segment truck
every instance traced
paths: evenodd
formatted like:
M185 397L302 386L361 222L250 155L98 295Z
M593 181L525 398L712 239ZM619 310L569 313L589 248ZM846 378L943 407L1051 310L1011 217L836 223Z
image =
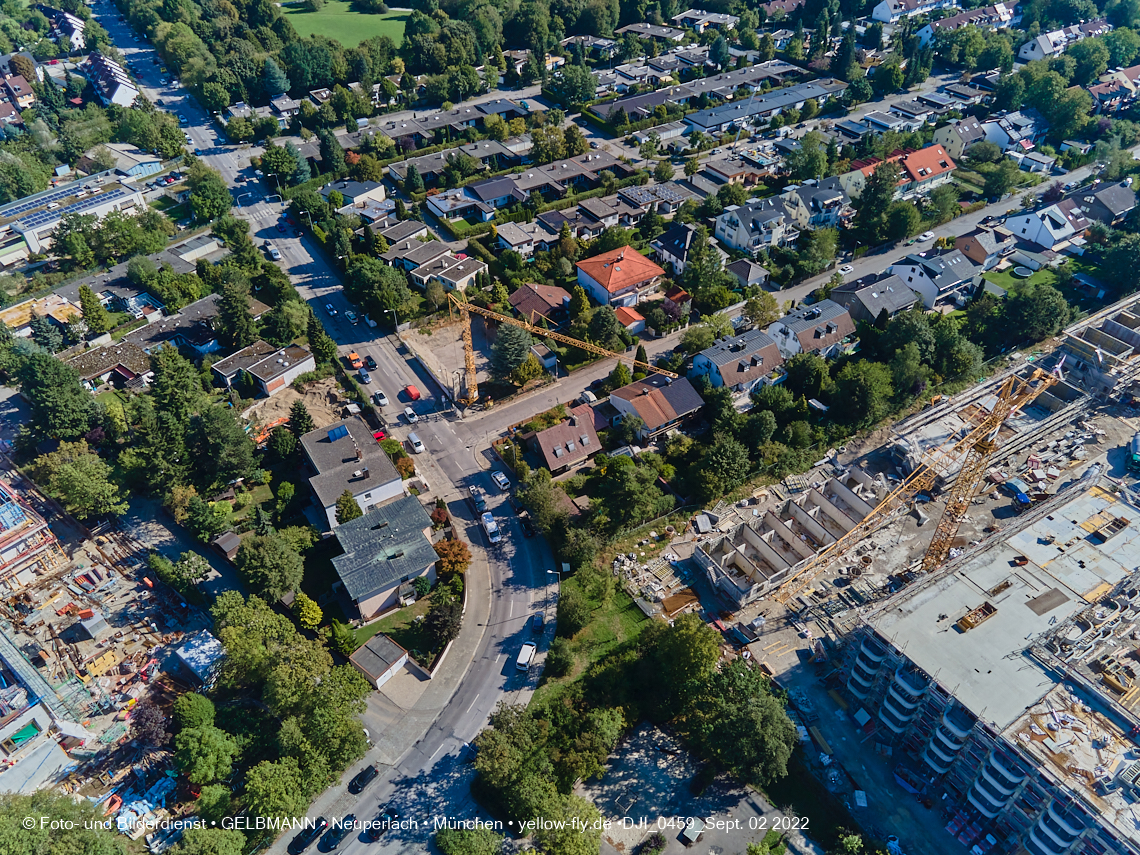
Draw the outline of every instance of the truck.
M486 510L486 501L483 491L477 486L473 485L468 488L469 499L475 511L480 514Z
M480 521L490 543L497 544L501 542L501 532L490 511L486 511L481 514Z
M1128 454L1126 461L1126 468L1130 471L1136 473L1140 473L1140 431L1129 441Z

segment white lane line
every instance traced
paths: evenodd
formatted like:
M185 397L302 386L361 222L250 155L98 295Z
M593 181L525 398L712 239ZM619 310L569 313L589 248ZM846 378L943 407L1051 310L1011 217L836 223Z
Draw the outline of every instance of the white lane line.
M478 693L465 712L469 713L475 704L478 700L480 696Z
M428 762L429 764L433 762L438 754L443 750L444 746L442 744L429 758Z
M513 600L508 602L509 608L508 613L508 617L512 617L513 615L513 610L514 604Z

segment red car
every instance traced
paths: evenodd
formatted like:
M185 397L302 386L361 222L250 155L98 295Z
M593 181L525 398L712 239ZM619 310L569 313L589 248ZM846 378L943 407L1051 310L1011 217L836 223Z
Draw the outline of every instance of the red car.
M386 432L382 430L378 430L373 433L374 438L378 443L387 438Z
M421 399L421 394L415 385L409 385L405 387L405 392L409 399L413 401L417 401Z
M291 225L296 226L297 224L295 220L293 219L291 215L287 215L285 218L286 222L290 224Z

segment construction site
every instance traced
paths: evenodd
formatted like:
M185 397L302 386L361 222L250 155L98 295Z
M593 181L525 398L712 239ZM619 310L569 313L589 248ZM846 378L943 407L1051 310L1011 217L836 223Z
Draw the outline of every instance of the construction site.
M220 646L207 631L208 617L153 577L145 562L147 550L112 525L78 542L61 543L45 520L48 504L32 485L15 475L19 489L0 480L0 552L3 592L0 602L0 783L5 791L29 793L50 784L102 803L106 816L116 818L123 833L140 837L147 829L131 820L158 818L174 788L170 753L150 749L130 740L131 715L143 699L166 711L181 692L209 683L212 675L206 664L220 657Z
M1136 371L1140 364L1140 299L1132 298L1076 323L1038 354L1011 354L990 378L960 395L940 400L893 426L890 436L873 449L833 450L808 473L787 478L734 505L719 504L642 541L643 553L618 556L614 569L645 610L669 618L694 609L723 630L727 655L752 659L787 691L808 766L845 809L881 840L893 833L907 855L956 852L1097 855L1140 851L1140 482L1131 470L1129 445L1140 430Z

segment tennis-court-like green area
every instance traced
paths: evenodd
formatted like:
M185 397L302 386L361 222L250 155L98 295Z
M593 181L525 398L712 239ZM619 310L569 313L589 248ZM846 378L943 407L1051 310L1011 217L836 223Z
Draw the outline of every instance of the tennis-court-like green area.
M318 35L334 39L346 47L354 47L362 41L378 36L387 35L399 46L402 42L406 21L410 14L409 9L394 9L384 14L367 14L353 11L350 3L345 0L328 0L319 12L303 11L299 6L286 9L289 20L302 37Z

